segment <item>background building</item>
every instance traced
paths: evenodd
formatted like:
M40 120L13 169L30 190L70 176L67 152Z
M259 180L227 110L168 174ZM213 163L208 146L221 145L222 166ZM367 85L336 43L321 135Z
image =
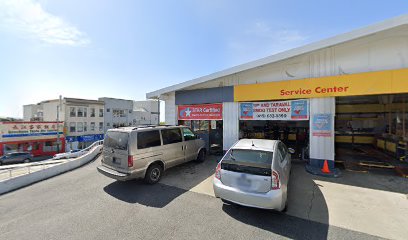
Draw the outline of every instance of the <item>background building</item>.
M102 101L94 100L70 98L65 98L61 99L58 99L43 101L37 104L24 105L24 120L41 121L56 121L58 119L63 121L64 130L66 142L66 150L81 148L84 148L90 145L95 141L103 139L104 104Z
M63 132L63 122L18 122L8 121L6 122L0 122L0 156L10 152L20 152L25 151L30 152L35 156L52 156L57 153L65 151L65 138ZM58 137L61 139L58 141Z
M149 101L136 101L121 99L102 97L104 98L99 98L99 101L103 101L105 106L104 121L104 130L106 133L107 129L127 126L134 126L146 124L158 124L158 108L157 101L147 100Z

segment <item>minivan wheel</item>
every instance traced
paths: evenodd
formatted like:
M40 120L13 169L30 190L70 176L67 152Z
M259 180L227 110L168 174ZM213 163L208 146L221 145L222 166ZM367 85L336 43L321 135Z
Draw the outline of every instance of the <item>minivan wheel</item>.
M146 172L145 179L145 181L149 184L154 184L158 182L160 180L163 170L161 166L157 164L154 164L150 166Z
M202 151L201 149L197 157L196 161L199 162L203 162L205 160L206 154L205 150L202 149Z

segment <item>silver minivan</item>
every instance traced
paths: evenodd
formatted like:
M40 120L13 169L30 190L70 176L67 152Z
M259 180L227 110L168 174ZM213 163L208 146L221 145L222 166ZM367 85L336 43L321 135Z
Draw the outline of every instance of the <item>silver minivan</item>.
M141 127L128 127L113 129L109 129L105 135L103 150L102 164L97 168L99 172L111 178L124 181L132 179L143 178L148 183L153 184L159 181L164 171L169 168L189 161L195 160L200 162L205 160L206 153L205 142L201 139L190 129L184 126L143 126Z
M245 206L283 211L286 209L287 203L288 184L290 175L291 165L291 158L290 154L295 151L292 149L288 149L283 142L276 140L254 139L241 139L230 148L221 160L217 166L213 182L214 193L217 198L221 198L225 202L230 202Z

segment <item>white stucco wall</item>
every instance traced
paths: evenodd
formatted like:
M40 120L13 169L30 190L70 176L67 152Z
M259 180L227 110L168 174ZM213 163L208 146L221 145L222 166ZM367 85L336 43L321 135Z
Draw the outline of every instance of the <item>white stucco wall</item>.
M223 150L228 150L235 142L239 140L239 103L235 102L224 102L223 105Z

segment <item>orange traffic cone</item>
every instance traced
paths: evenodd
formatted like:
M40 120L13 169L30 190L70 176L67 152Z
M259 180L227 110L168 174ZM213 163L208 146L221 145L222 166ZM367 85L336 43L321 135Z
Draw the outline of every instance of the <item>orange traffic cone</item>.
M324 160L324 164L322 169L320 170L324 173L331 173L329 167L328 168L328 164L327 160Z

